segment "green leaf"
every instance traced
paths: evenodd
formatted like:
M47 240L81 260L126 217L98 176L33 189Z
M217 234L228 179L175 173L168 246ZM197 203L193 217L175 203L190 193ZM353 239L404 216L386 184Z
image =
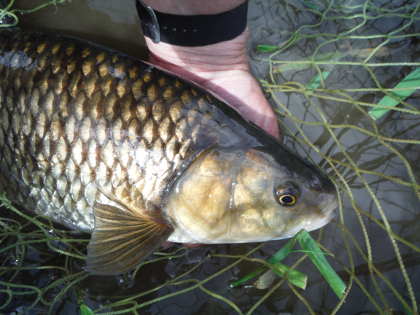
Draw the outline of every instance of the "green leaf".
M312 90L317 88L320 86L321 80L321 76L322 78L322 80L326 80L330 73L330 71L322 71L321 74L318 74L312 78L310 82L308 83L307 87Z
M85 304L81 304L80 307L80 315L94 315L94 312Z
M307 279L308 279L307 275L297 270L291 268L283 264L279 263L273 263L275 264L270 264L271 270L277 275L288 280L292 284L302 289L305 289L307 284ZM230 284L230 287L233 288L238 286L260 275L268 269L265 267L261 267L246 275L240 279Z
M302 289L305 289L307 284L307 275L297 270L291 268L281 263L271 264L271 269L279 276L285 278L292 284Z
M397 106L400 102L408 97L418 89L420 89L420 68L417 68L410 73L401 81L396 85L394 89L407 88L404 90L395 90L389 93L394 97L385 96L379 101L378 105L383 106L389 107L393 107ZM387 113L390 109L382 107L377 107L370 110L369 114L372 118L376 120L380 118Z
M268 53L276 51L280 48L279 47L274 45L257 45L257 51L259 52Z
M320 10L321 8L317 5L308 0L304 0L303 2L305 6L306 6L312 9L316 10Z
M294 246L296 242L296 238L295 237L290 240L279 250L272 256L267 260L269 262L267 263L273 264L277 263L281 261L291 253Z
M291 240L287 242L284 246L271 257L267 260L268 263L274 265L278 263L282 260L288 255L289 255L292 250L292 249L296 242L296 238L292 238ZM230 287L233 288L243 284L244 283L260 275L265 271L268 269L264 267L260 267L254 271L250 273L249 273L240 279L230 284Z
M230 288L234 288L241 285L250 280L258 276L264 272L267 268L261 267L254 271L250 273L249 273L240 279L234 282L229 285Z
M303 250L307 251L308 256L312 262L316 267L338 297L342 298L346 288L345 284L342 280L327 261L323 252L320 248L317 243L310 235L307 231L303 230L296 235L296 237L299 243Z

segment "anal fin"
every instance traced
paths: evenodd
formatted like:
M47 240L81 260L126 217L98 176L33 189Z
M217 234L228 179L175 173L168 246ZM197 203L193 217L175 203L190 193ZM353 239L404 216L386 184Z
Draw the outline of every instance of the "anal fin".
M87 249L88 253L86 270L94 274L101 275L117 275L134 269L139 262L150 254L164 242L173 231L171 227L157 218L127 209L122 209L118 207L104 204L96 204L94 209L95 219L95 228L93 232Z

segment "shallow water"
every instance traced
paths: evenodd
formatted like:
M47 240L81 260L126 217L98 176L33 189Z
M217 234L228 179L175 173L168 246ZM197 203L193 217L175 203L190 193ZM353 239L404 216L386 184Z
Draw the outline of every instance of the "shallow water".
M32 14L22 17L20 25L23 27L57 31L62 33L69 34L96 42L119 50L128 54L142 58L146 57L145 45L141 30L135 10L135 2L126 0L118 1L104 0L74 0L65 5L52 6ZM31 1L31 3L20 1L18 7L26 8L33 7L35 3L41 3L44 1Z
M404 308L392 290L396 290L409 306L410 300L397 258L388 234L368 216L381 219L378 204L395 234L416 246L420 246L419 226L420 215L419 200L412 187L395 183L382 175L397 177L406 182L411 182L407 165L411 165L415 177L420 181L420 145L384 141L388 145L392 145L396 152L388 148L376 138L347 126L352 125L389 138L420 139L419 117L408 113L393 112L374 123L366 117L365 110L351 104L329 99L306 97L301 93L278 92L278 88L266 88L272 102L284 113L281 104L290 109L294 116L309 122L323 121L319 109L330 124L341 125L333 129L340 144L339 146L325 127L298 124L312 143L329 156L348 165L353 163L366 172L359 177L351 166L338 167L354 195L355 205L351 205L348 194L343 193L344 207L336 219L322 230L321 243L336 256L331 263L347 283L352 278L346 270L354 268L353 277L358 277L340 310L339 314L371 314L379 312L375 302L382 312L402 313ZM209 254L243 255L254 248L256 244L206 246L194 249L169 248L166 253L177 249L180 257L146 265L139 270L135 279L124 277L89 277L79 282L54 304L53 312L58 314L76 314L80 300L95 309L112 301L135 295L155 287L184 273L189 274L175 283L136 298L136 304L147 303L138 312L150 314L235 314L235 309L215 296L211 297L207 289L233 302L245 313L267 293L267 297L252 314L306 314L309 310L290 289L284 284L272 292L279 280L267 285L268 289L260 290L251 285L230 289L228 284L256 268L254 263L242 262L211 279L219 271L235 261L229 258L209 257ZM286 63L271 63L271 74L269 55L255 51L258 44L277 45L286 41L295 30L305 25L302 32L306 37L270 59L284 61L308 60L325 40L356 26L360 19L332 19L319 24L318 16L307 9L325 11L327 7L318 2L304 1L251 1L249 19L251 32L250 49L252 67L257 77L274 85L292 81L306 85L317 73L313 68L303 65L292 66ZM70 3L25 17L22 22L24 27L48 28L90 39L140 57L146 55L132 1L92 0L74 0ZM373 68L374 78L362 66L321 64L321 70L331 72L324 84L328 90L375 88L375 77L385 87L392 87L414 68L397 65ZM347 37L322 46L317 55L330 60L359 62L367 57L385 38L360 39ZM297 268L308 273L310 281L307 289L300 292L316 313L329 314L339 301L310 263L306 261ZM368 62L419 62L420 50L419 37L410 36L390 39ZM420 301L420 253L399 241L398 245L409 276L414 294ZM387 34L405 24L406 18L394 16L388 18L370 19L352 35ZM27 256L37 264L58 266L64 263L73 273L80 272L82 265L79 260L68 260L58 256L54 258L46 247L33 249ZM14 283L44 286L64 274L57 271L39 270L19 274ZM289 136L285 140L290 147L320 163L342 187L343 183L324 159L306 144L300 145ZM361 102L377 103L384 95L379 91L356 90L347 92L352 98ZM267 258L283 245L284 241L268 242L255 253L255 257ZM23 311L34 301L24 296L7 306L6 312ZM420 34L420 13L417 18L399 34ZM150 304L148 301L182 289L188 292ZM343 1L341 5L349 5L342 13L353 14L354 6L365 1ZM415 9L416 1L396 1L390 9L406 6ZM64 283L49 292L44 298L51 301L60 290L66 287ZM371 251L377 276L372 276L372 266L362 257ZM282 123L294 133L297 129L291 119L281 117ZM420 94L417 92L406 101L418 109ZM45 309L40 303L29 314L43 314ZM115 305L101 310L103 312L128 308ZM200 288L190 289L198 280L207 280ZM333 35L322 39L312 36L320 33ZM360 282L371 295L371 300L360 288ZM380 6L385 1L371 1L371 5ZM295 256L285 261L291 265L297 260ZM397 153L406 158L406 164ZM364 228L369 238L364 237Z

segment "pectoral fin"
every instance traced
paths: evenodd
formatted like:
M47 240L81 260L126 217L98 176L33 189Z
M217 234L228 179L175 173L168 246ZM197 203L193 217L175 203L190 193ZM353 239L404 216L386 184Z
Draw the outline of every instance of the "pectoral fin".
M118 207L101 204L96 204L94 211L95 215L95 228L88 246L87 269L90 273L101 275L117 275L132 270L144 258L150 254L166 240L172 232L172 228L167 224L159 222L158 218L146 215L127 209L121 209Z

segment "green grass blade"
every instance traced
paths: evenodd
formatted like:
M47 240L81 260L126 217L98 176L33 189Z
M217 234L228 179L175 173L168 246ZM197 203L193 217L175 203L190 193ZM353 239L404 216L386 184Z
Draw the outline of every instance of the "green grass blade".
M305 289L307 284L307 275L297 270L291 268L281 263L271 264L271 269L279 276L285 278L292 284L302 289Z
M390 93L395 97L385 96L379 101L378 105L383 106L389 107L393 107L397 106L400 102L408 97L418 89L420 89L420 68L417 68L410 73L401 81L395 87L395 89L400 89L404 88L406 90L396 90ZM378 108L374 108L369 111L369 115L376 120L380 118L387 113L390 109L382 107Z
M284 259L284 258L290 254L296 242L296 238L294 236L292 239L288 241L285 245L272 256L267 260L269 264L274 264L278 263Z
M94 315L94 312L85 304L81 304L80 307L80 315Z
M318 74L312 78L310 82L308 83L307 87L312 90L317 88L320 86L321 80L321 76L322 78L322 80L326 80L330 73L330 71L322 71L321 74Z
M342 280L333 269L326 259L324 253L320 248L317 243L310 235L307 231L303 230L296 235L296 237L299 243L303 250L307 251L308 256L312 262L316 267L338 297L341 298L343 297L346 286Z
M279 50L279 47L274 45L257 45L257 50L258 52L267 53L275 52L275 51Z
M252 279L258 276L264 272L267 268L261 267L254 271L250 273L249 273L240 279L230 284L229 287L232 288L239 286Z
M276 268L275 266L281 261L288 255L289 255L296 242L295 238L290 239L285 245L266 261L274 267L272 268ZM240 279L230 284L230 287L233 288L243 284L244 283L258 276L268 269L264 267L260 267L254 271L250 273L249 273ZM299 288L302 283L302 281L299 277L297 281L296 282L300 285L297 285ZM284 267L279 267L279 271L282 268Z
M316 10L320 10L321 8L316 4L309 0L304 0L303 2L305 6L311 9Z

